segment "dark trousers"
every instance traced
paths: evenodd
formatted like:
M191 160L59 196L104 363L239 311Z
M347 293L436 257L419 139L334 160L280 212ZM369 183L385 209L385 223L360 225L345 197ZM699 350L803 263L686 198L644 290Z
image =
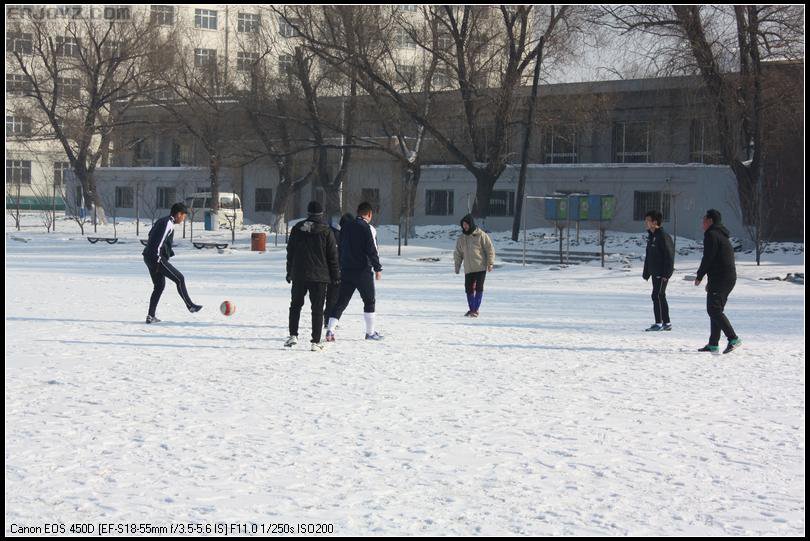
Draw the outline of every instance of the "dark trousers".
M480 271L482 272L477 272L465 274L465 291L468 295L477 292L484 292L484 284L486 277L486 271Z
M326 296L326 306L324 314L328 317L332 314L336 305L338 301L340 289L340 284L335 284L331 283L327 285Z
M710 283L707 293L707 310L711 323L711 330L710 334L709 345L718 345L720 337L721 331L729 340L738 338L730 322L724 313L724 308L726 304L728 297L735 286L736 280L732 280L716 284Z
M663 277L652 277L653 285L652 295L651 296L653 304L655 320L656 323L662 323L666 324L670 323L670 318L668 304L666 296L666 289L669 281Z
M312 318L312 343L320 343L323 324L324 312L324 303L326 295L327 284L318 282L309 282L293 281L292 286L291 295L292 299L289 314L289 330L291 336L298 336L300 314L307 294L308 293L310 298Z
M157 306L165 287L165 280L167 278L175 283L179 294L188 309L194 304L191 300L186 287L183 274L179 271L167 261L154 261L144 257L144 261L149 270L150 276L153 282L154 288L150 300L149 311L149 315L154 317Z
M342 272L338 299L332 311L328 313L328 317L339 319L349 303L355 291L359 291L364 304L364 313L375 313L375 297L374 274L369 271L363 271L361 272Z

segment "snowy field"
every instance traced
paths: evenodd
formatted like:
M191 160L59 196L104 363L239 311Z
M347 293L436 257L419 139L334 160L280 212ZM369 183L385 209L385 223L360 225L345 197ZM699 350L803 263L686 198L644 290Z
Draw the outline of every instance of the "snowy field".
M642 333L652 323L651 286L641 279L643 235L613 234L608 247L632 256L614 258L605 270L596 264L558 268L501 264L488 277L480 319L467 319L462 277L453 274L451 228L419 228L420 236L398 258L392 230L380 230L383 278L377 285L378 328L385 338L381 343L363 341L362 304L356 297L342 319L337 342L319 354L308 351L309 307L303 309L299 349L284 349L290 288L284 281L284 246L261 253L249 252L249 231L240 232L235 249L197 251L178 232L175 265L186 275L190 293L205 309L192 316L169 283L158 310L161 325L144 325L151 285L131 223L118 227L123 243L90 245L70 222L59 221L57 233L46 234L30 220L20 233L6 224L5 339L5 527L65 523L333 524L335 534L434 535L805 535L805 368L804 285L763 279L804 271L803 246L779 247L757 268L750 254L738 254L739 281L726 310L745 347L724 357L695 352L709 338L704 291L683 278L696 271L700 256L694 242L678 241L683 250L669 292L674 332ZM226 319L217 308L225 298L237 304L237 314ZM534 245L556 243L534 230ZM499 234L495 247L508 245Z

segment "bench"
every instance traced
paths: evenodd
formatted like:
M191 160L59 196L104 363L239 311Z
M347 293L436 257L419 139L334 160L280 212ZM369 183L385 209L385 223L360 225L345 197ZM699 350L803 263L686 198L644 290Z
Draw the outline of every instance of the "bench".
M227 243L202 242L193 242L193 246L198 249L208 248L212 248L223 249L227 248L229 244Z
M107 242L109 244L113 244L117 243L119 239L117 237L115 238L93 237L87 237L87 239L91 244L95 244L101 241Z

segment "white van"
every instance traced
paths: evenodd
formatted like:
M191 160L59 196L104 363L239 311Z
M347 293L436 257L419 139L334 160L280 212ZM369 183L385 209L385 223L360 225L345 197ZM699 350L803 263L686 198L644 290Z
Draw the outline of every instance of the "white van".
M239 228L243 227L244 221L243 211L240 198L237 194L220 192L219 195L219 211L217 214L219 225L229 227L231 222L235 219L235 227ZM185 203L189 210L189 214L188 219L203 222L205 218L206 211L212 210L211 192L198 192L185 199Z

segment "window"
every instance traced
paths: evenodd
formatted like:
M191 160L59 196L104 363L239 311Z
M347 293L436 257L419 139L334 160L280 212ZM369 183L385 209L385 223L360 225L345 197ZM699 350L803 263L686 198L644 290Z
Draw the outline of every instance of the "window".
M651 131L649 122L639 121L641 122L616 122L614 125L613 135L614 163L650 163L650 137Z
M239 52L237 54L237 70L242 71L252 71L252 70L259 59L259 53Z
M449 88L452 86L450 74L446 71L437 69L433 76L433 82L436 89L440 90Z
M115 189L115 208L134 208L134 191L132 187L124 186L125 187L117 186Z
M238 32L259 33L260 27L260 15L247 13L238 13Z
M153 155L152 150L152 143L149 139L141 137L131 143L131 147L133 151L133 157L135 160L140 162L145 161L151 161Z
M397 74L397 78L403 82L408 85L414 85L416 80L416 66L412 65L397 64L396 67Z
M33 46L33 38L31 33L13 32L8 32L6 39L6 46L7 52L13 52L25 54L31 54Z
M283 76L286 75L291 75L293 72L293 56L286 54L281 54L279 57L279 74Z
M32 132L32 120L28 117L12 115L6 115L6 136L11 137L30 136Z
M71 170L69 162L53 162L53 182L55 186L60 186L64 184L65 178L65 173Z
M361 200L370 203L372 207L375 214L379 214L381 209L380 198L380 192L378 188L361 188Z
M28 77L24 75L12 74L6 74L6 90L8 93L24 95L29 94L33 91L32 83Z
M174 6L158 5L151 5L151 21L155 24L167 26L174 26L175 15Z
M401 28L397 28L395 35L395 42L398 47L403 48L407 48L412 49L416 48L416 44L412 37L405 29Z
M401 10L405 12L409 12L416 13L418 8L417 9L417 5L400 5Z
M213 30L217 30L217 11L213 10L199 9L195 9L195 28Z
M157 208L162 209L169 209L177 201L176 196L176 188L172 187L157 187Z
M713 164L718 164L722 163L718 134L716 128L709 122L703 119L695 119L691 121L690 132L690 162L694 163Z
M220 195L220 208L230 210L234 209L238 210L241 208L239 199L234 197L230 195Z
M255 193L255 212L272 212L273 194L273 190L269 188L256 188Z
M572 124L571 126L559 126L548 129L543 136L543 145L544 159L546 164L566 163L578 163L576 128Z
M669 220L670 212L670 194L667 192L639 192L637 190L634 194L634 221L643 221L646 213L651 210L658 210L662 212L665 221Z
M102 57L105 59L109 59L120 58L123 54L123 45L121 41L105 41L102 47Z
M31 185L31 160L6 160L6 183Z
M515 198L515 192L511 191L492 191L490 199L490 216L514 216Z
M215 64L217 52L216 49L195 49L194 58L194 63L195 67L204 67L216 65Z
M453 38L448 35L444 34L439 36L437 41L437 45L439 52L447 53L451 52L455 52L455 42Z
M80 44L78 38L62 36L56 36L56 54L60 56L74 57L74 58L79 56L79 52Z
M431 216L448 216L454 213L453 205L454 199L454 192L451 190L426 190L425 195L426 207L425 214Z
M287 38L297 37L301 34L298 33L293 25L299 26L301 22L297 20L290 19L290 23L282 17L279 17L279 32L281 36Z
M80 94L80 83L78 79L57 77L56 84L56 92L59 94L69 98L79 98Z

